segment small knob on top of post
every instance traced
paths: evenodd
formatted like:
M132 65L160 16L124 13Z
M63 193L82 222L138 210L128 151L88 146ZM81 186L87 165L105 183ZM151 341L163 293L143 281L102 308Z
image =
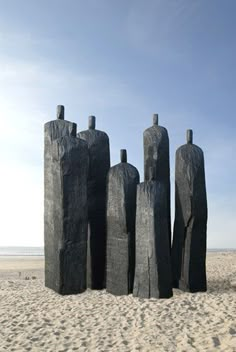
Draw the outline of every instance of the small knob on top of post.
M190 129L188 129L186 133L187 143L188 144L192 144L193 142L193 131Z
M121 163L127 163L127 153L126 149L121 149L120 152L120 157Z
M63 105L58 105L57 108L57 119L64 120L64 111L65 109Z
M158 125L158 114L153 114L153 125Z
M95 129L96 121L96 117L94 116L89 116L88 121L88 128L91 129Z

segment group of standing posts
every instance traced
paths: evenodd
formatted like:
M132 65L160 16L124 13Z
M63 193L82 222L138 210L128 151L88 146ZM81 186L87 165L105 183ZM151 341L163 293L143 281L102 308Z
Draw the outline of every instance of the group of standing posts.
M88 130L80 132L76 135L76 124L64 120L64 106L57 106L57 119L45 124L44 178L45 186L45 209L44 213L45 231L45 285L61 294L82 293L86 288L99 289L106 288L108 292L118 295L126 295L132 292L134 296L146 298L168 298L173 295L172 287L192 292L206 291L206 273L205 268L207 208L203 151L192 143L192 130L187 130L187 144L179 148L176 153L175 194L175 217L172 250L171 243L170 191L169 140L167 129L158 125L158 114L153 114L153 126L144 131L144 182L140 183L138 170L127 162L127 150L121 150L121 162L110 168L110 160L109 139L106 133L95 129L95 117L90 115Z
M44 169L44 182L45 196L44 211L45 255L45 285L61 294L81 293L88 287L95 289L101 289L105 287L106 230L106 179L110 164L109 140L106 134L95 129L95 116L89 116L89 130L76 134L77 124L64 120L64 106L57 106L57 120L51 121L45 124Z

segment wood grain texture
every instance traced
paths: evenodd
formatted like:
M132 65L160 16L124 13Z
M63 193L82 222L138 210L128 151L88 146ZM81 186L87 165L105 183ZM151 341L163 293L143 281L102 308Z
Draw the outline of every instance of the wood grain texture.
M207 222L207 203L204 164L204 156L202 150L194 144L189 143L180 147L176 152L175 185L175 215L174 232L172 252L172 261L173 283L174 287L178 287L183 290L193 292L202 291L206 291L207 287L206 280L206 270L205 266L206 250Z
M90 128L77 134L79 137L87 142L89 151L89 161L88 184L88 220L89 224L88 233L88 254L87 269L87 286L93 289L103 289L105 286L105 271L106 249L106 180L110 165L110 160L109 139L106 133L95 129Z
M87 186L88 164L88 148L86 142L76 137L76 124L59 119L45 124L44 174L44 188L45 192L44 213L45 264L45 285L50 288L61 294L69 294L83 292L86 288L86 259L87 237Z
M106 276L106 287L108 292L118 295L122 295L131 293L133 289L134 272L135 262L135 226L136 204L136 197L137 185L139 182L139 174L136 168L130 164L125 162L121 162L110 169L108 175L107 198L107 253Z
M169 248L168 217L168 212L166 192L165 186L159 182L155 181L148 181L138 185L137 190L136 232L136 262L133 294L138 297L147 298L153 297L156 298L168 298L172 296L171 264Z

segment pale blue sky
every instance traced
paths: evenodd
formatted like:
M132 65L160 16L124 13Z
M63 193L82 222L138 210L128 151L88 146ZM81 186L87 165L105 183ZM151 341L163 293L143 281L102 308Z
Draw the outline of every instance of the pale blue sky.
M174 161L176 148L185 143L185 132L188 127L194 130L194 142L204 150L209 210L208 233L208 247L236 247L236 185L236 167L234 157L236 146L235 131L236 63L236 1L232 0L84 0L21 0L0 0L0 111L1 127L0 134L1 168L0 178L1 192L1 230L0 245L43 245L43 123L55 118L56 104L65 104L66 119L76 122L79 130L87 129L87 116L93 114L97 116L97 128L107 131L110 138L112 164L119 162L119 150L126 147L128 151L128 160L138 168L143 179L143 157L142 136L143 130L152 124L152 113L159 113L160 124L168 129L170 139L172 206L174 198Z

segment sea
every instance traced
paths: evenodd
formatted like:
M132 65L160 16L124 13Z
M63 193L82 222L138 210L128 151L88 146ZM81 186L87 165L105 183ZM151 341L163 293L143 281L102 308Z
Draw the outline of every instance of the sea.
M7 247L0 247L0 256L44 256L44 247L28 247L14 246L16 247L11 246ZM234 248L208 248L207 251L210 252L229 252L236 251L236 249Z
M14 246L9 247L5 246L7 247L0 247L0 256L44 256L44 247L32 247Z

